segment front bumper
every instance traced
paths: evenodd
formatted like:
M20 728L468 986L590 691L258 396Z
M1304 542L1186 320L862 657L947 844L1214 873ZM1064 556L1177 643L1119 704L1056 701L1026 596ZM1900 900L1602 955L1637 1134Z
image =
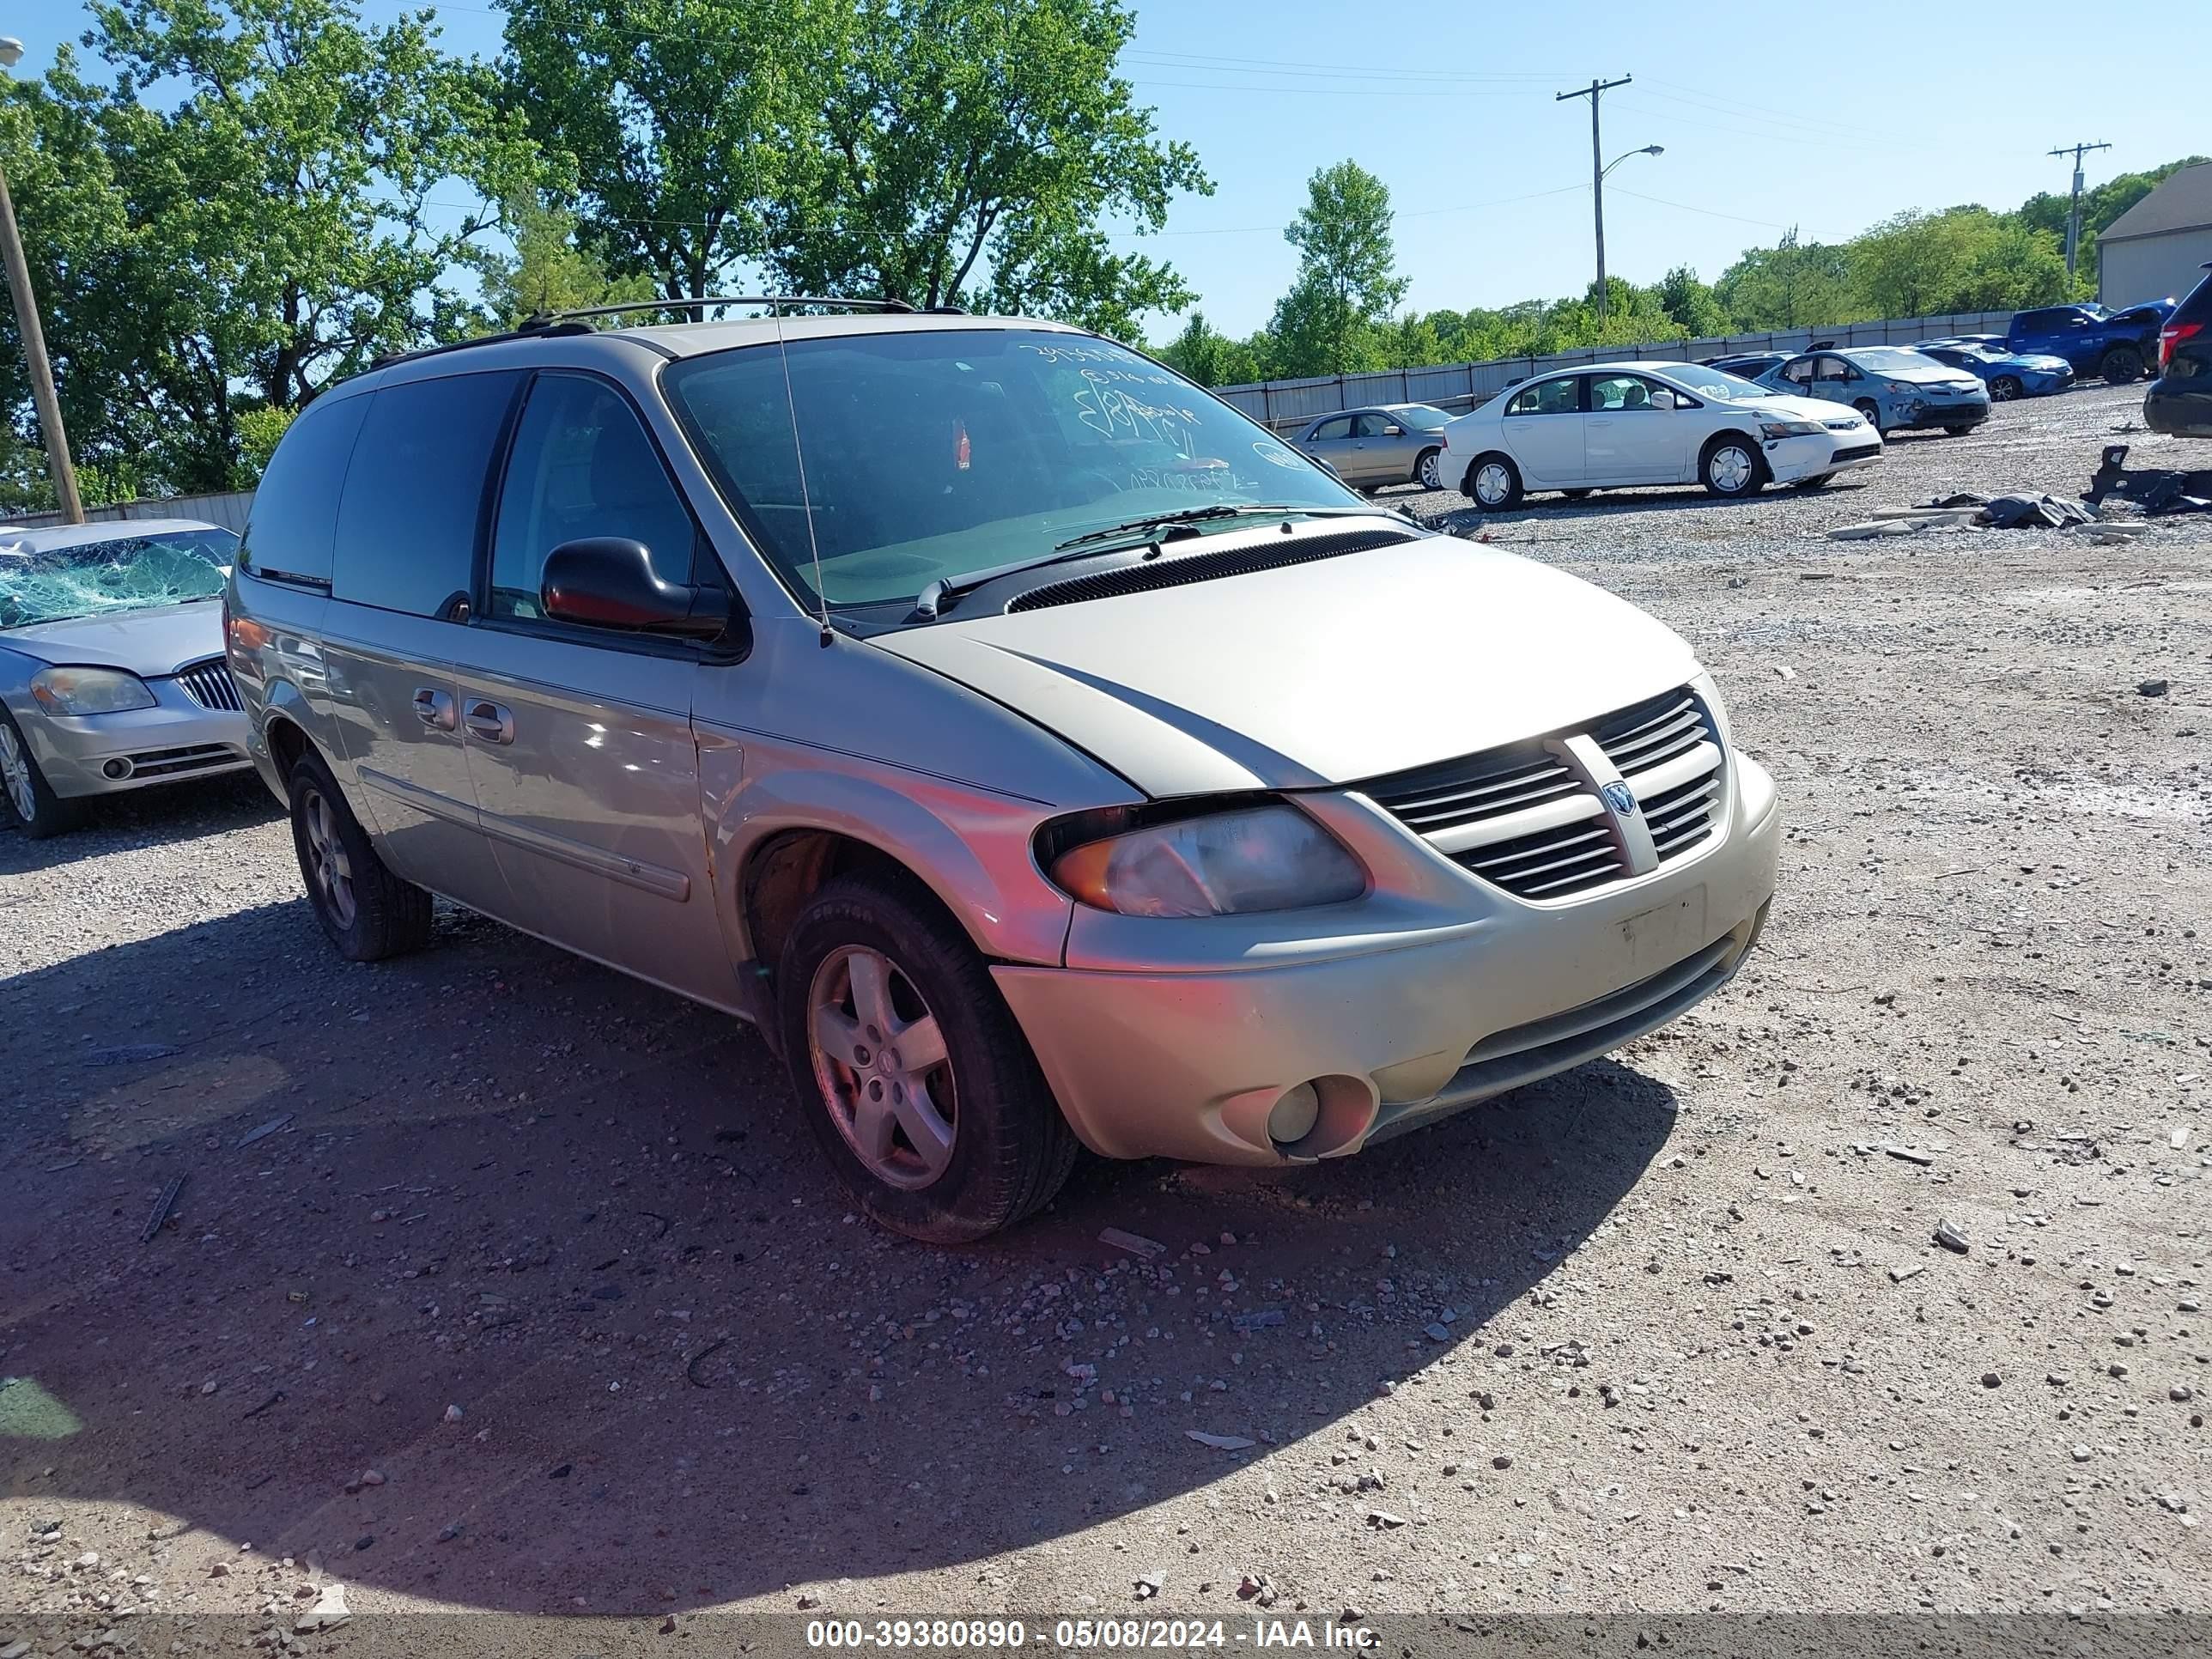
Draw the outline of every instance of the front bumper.
M1838 472L1869 464L1881 458L1881 446L1875 429L1861 422L1856 428L1839 429L1832 427L1823 434L1765 441L1761 447L1770 474L1774 483L1786 484L1820 475Z
M1077 1134L1091 1149L1112 1157L1170 1156L1199 1162L1268 1166L1342 1155L1516 1086L1587 1061L1674 1018L1730 977L1755 941L1776 884L1780 817L1772 780L1753 760L1731 756L1732 811L1707 846L1651 873L1563 903L1522 903L1467 877L1467 920L1408 943L1269 967L1261 948L1229 949L1218 963L1113 971L1002 965L992 970ZM1269 1136L1268 1116L1285 1091L1315 1082L1321 1108L1314 1130L1286 1152Z
M1905 430L1972 427L1980 424L1990 417L1991 405L1986 398L1958 402L1928 403L1917 401L1895 408L1888 422L1889 430Z
M165 783L238 771L248 766L246 717L241 711L205 708L194 702L173 679L155 679L145 682L157 700L155 707L94 716L58 716L34 704L10 708L32 753L56 795L71 799L116 793Z

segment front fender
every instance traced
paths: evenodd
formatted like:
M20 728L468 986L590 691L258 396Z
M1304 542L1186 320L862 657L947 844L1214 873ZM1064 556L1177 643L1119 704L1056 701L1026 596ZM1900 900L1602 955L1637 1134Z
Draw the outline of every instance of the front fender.
M723 732L699 726L702 791L722 925L738 971L758 959L742 907L746 875L752 857L771 839L793 830L823 830L874 848L921 879L951 912L983 955L995 960L1039 965L1061 964L1073 903L1038 870L1031 849L1035 830L1056 809L857 756L834 755L756 733Z

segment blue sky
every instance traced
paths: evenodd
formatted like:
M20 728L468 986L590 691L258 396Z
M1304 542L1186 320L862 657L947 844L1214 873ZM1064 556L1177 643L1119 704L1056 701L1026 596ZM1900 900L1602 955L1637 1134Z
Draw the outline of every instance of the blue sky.
M2009 208L2038 189L2063 190L2069 164L2045 152L2082 139L2113 144L2087 159L2088 182L2210 147L2186 97L2155 76L2094 73L2063 43L2102 27L2095 13L2054 0L1759 9L1755 14L1679 4L1563 3L1523 8L1447 0L1404 7L1297 0L1136 0L1139 26L1123 66L1165 135L1192 142L1218 186L1214 197L1179 201L1162 237L1125 240L1170 260L1188 276L1213 324L1241 335L1263 324L1297 264L1281 234L1315 170L1350 156L1385 180L1396 209L1398 257L1417 310L1564 296L1585 288L1592 271L1589 105L1553 96L1594 77L1635 76L1603 100L1606 158L1656 143L1666 154L1626 161L1606 186L1608 270L1644 283L1684 262L1711 280L1747 245L1771 241L1793 222L1808 240L1838 240L1893 211L1972 202ZM58 40L76 39L87 20L76 0L0 0L0 28L26 40L21 74L42 72ZM500 40L497 13L476 5L436 5L450 50L490 56ZM395 0L363 0L368 16L392 16Z

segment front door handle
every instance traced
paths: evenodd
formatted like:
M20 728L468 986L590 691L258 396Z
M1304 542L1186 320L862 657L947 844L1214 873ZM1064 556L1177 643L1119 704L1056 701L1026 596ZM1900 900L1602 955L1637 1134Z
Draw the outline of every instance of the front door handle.
M451 694L434 688L416 688L413 694L412 704L418 719L426 726L436 730L449 732L454 730L457 723L456 703Z
M467 706L465 722L470 734L485 742L505 744L513 743L514 737L514 724L511 711L505 707L486 700L472 700Z

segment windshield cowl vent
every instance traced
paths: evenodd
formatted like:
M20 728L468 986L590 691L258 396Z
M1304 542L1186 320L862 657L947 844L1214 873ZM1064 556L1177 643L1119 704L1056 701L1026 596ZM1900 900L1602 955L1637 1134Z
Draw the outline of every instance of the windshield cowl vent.
M1003 607L1006 614L1155 591L1179 586L1293 566L1420 539L1404 532L1377 530L1299 537L1273 537L1261 544L1174 557L1047 583L1018 594Z

